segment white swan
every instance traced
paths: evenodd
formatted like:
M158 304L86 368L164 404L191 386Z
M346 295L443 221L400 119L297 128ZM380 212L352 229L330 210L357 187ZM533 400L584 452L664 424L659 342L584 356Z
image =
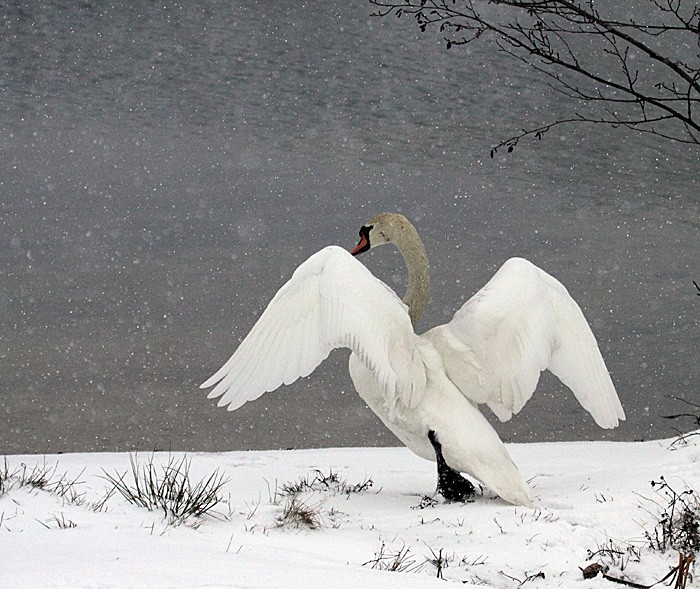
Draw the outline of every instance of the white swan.
M372 218L360 231L360 242L351 254L337 246L326 247L301 264L277 294L234 354L202 387L216 386L208 395L230 410L311 372L337 347L351 348L350 373L358 393L394 434L415 453L438 464L438 491L449 500L465 500L475 489L459 472L470 474L510 503L533 506L532 495L494 429L476 407L486 403L502 421L517 413L534 392L541 371L548 368L564 382L601 427L613 428L625 415L593 335L578 305L557 280L525 259L510 258L481 290L465 303L450 322L417 336L412 329L428 302L429 269L426 251L414 227L400 214L385 213ZM408 288L404 301L352 256L389 242L396 244L408 267Z

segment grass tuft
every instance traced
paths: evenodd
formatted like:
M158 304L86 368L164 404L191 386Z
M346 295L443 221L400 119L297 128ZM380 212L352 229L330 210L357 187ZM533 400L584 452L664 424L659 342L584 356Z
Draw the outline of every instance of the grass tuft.
M333 496L340 494L348 495L365 492L372 488L373 482L370 477L355 484L350 484L331 469L326 473L316 468L298 481L275 485L274 492L270 492L270 502L275 505L279 505L284 501L283 511L277 518L277 527L283 527L318 529L324 525L321 502L312 506L302 495L310 493L324 493ZM332 521L342 513L332 507L327 513L333 527L339 527L338 523Z
M159 469L153 462L153 454L146 464L139 464L137 457L130 454L131 472L131 482L126 481L129 473L111 475L104 470L104 478L112 484L111 494L117 492L130 503L151 510L162 510L169 524L176 525L184 523L191 518L211 514L215 506L223 500L218 493L228 481L217 469L208 477L196 483L192 482L190 476L191 461L185 456L180 459L170 456L167 463Z
M435 568L437 579L444 579L444 570L449 567L450 562L454 559L454 555L450 557L442 553L444 549L440 548L437 553L432 548L428 547L430 551L431 555L425 559L426 563Z
M422 495L420 502L416 505L411 507L411 509L417 509L422 510L428 508L432 508L439 504L437 500L427 495Z
M404 544L397 550L393 551L387 549L385 542L382 543L379 550L375 552L374 557L368 561L362 564L362 566L369 566L373 569L386 571L399 572L418 572L422 570L426 563L417 563L410 550Z
M8 492L12 485L11 477L13 476L10 472L6 455L3 460L3 464L0 468L0 496Z
M607 569L612 567L624 572L630 562L637 563L641 562L641 549L631 544L616 542L610 539L606 542L598 545L596 551L588 550L587 555L587 560L591 560L595 559L598 564Z
M63 513L53 516L53 521L55 522L59 529L69 529L77 527L77 524L71 520L67 519Z
M50 466L46 465L46 463L34 465L30 471L26 464L22 463L20 467L16 469L14 475L21 487L29 487L50 492L53 487L52 478L56 472L58 465Z
M58 496L71 504L84 505L84 493L78 490L78 485L82 484L79 480L84 470L75 478L69 478L67 473L58 474L58 463L51 465L44 463L34 465L31 469L24 463L10 471L9 467L6 456L0 469L0 495L6 493L17 484L20 488L27 487L51 493Z
M310 505L300 498L298 494L288 496L282 513L277 519L277 527L284 528L306 528L314 530L320 528L323 524L320 507L317 505L314 506Z
M350 484L342 478L330 468L327 474L317 468L305 476L294 482L289 483L285 483L275 489L272 503L279 503L281 499L298 495L305 492L330 492L334 494L343 494L350 495L356 493L362 493L370 490L374 484L371 478L368 478L355 484Z

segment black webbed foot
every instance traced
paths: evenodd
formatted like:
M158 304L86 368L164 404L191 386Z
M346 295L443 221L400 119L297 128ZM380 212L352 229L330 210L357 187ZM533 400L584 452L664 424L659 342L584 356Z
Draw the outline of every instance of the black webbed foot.
M468 502L475 493L475 488L473 484L462 476L459 472L453 469L447 465L442 454L442 446L438 441L434 430L428 431L428 437L434 449L436 455L438 474L438 478L437 491L449 502Z

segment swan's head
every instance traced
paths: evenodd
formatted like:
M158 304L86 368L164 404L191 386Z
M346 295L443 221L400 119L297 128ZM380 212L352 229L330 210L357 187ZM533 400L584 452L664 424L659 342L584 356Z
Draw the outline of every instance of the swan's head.
M355 248L351 252L353 256L366 252L372 248L392 242L399 233L403 232L412 225L403 215L396 213L383 213L374 217L361 227L359 232L360 238L359 242Z

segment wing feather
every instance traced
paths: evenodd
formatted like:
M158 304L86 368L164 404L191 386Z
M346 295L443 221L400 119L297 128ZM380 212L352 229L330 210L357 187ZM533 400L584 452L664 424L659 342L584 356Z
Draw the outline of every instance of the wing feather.
M541 371L548 369L572 390L577 399L601 427L614 428L625 415L594 336L581 310L560 282L530 262L518 257L507 261L484 287L462 306L450 323L431 330L426 335L441 353L447 374L467 398L476 403L486 403L503 422L521 410L536 388Z
M416 351L416 338L406 308L397 296L358 261L342 248L331 246L316 253L298 267L291 278L278 292L236 351L218 371L200 386L204 388L216 385L208 396L212 398L221 397L218 404L233 410L269 391L308 375L327 357L332 349L346 347L353 350L381 385L384 394L392 406L398 401L413 407L422 397L426 382L425 367Z

